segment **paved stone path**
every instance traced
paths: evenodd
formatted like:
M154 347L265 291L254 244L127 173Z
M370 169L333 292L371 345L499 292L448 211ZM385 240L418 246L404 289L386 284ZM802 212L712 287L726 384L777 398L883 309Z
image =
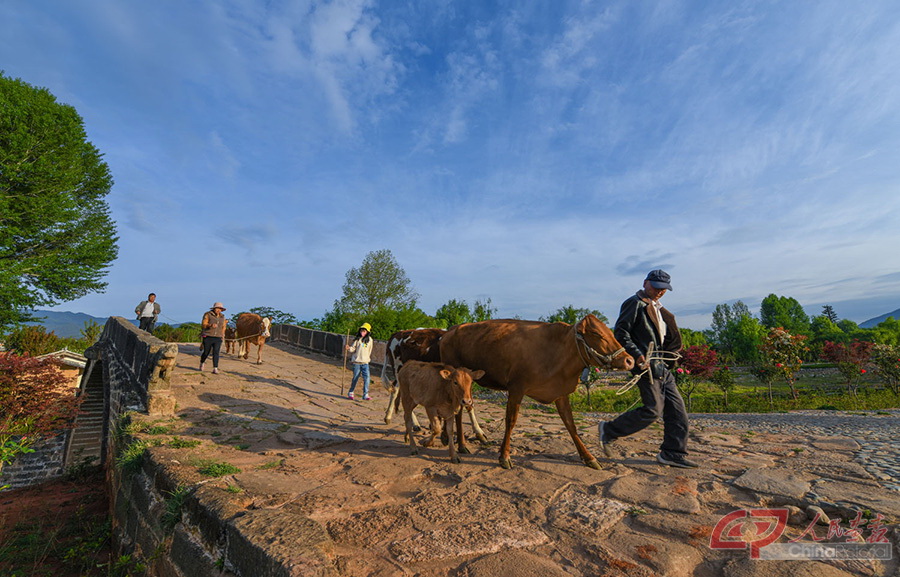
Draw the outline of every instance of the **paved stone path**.
M502 439L504 404L481 399L475 402L484 430L493 442L483 447L472 441L474 454L462 456L462 464L450 464L445 446L426 449L412 457L403 441L402 415L387 427L383 422L386 397L381 387L373 388L373 401L350 401L340 395L351 379L336 360L277 343L266 346L263 366L224 355L219 375L198 372L199 347L182 344L171 385L178 401L177 419L165 422L166 435L201 440L200 447L178 449L160 442L151 453L187 486L199 486L222 507L237 512L263 509L273 516L287 516L281 527L315 527L330 538L326 544L306 545L302 535L269 535L248 521L242 530L260 533L248 538L285 559L302 558L305 572L345 576L435 576L450 577L634 575L759 577L895 575L898 570L897 553L891 561L750 561L748 550L717 551L709 547L710 534L722 516L739 509L778 506L790 507L792 519L783 539L800 536L817 506L834 518L850 518L863 509L883 515L896 551L900 501L895 490L898 414L692 415L691 457L703 464L696 470L671 469L654 462L662 432L659 423L614 445L618 457L607 461L597 447L596 413L576 417L580 435L604 466L599 471L583 466L558 416L541 405L524 404L513 438L513 470L502 470L497 463L497 440ZM224 461L242 469L236 474L211 480L197 473L201 462Z
M843 437L855 440L860 446L855 460L859 463L886 487L900 492L900 410L892 410L872 412L805 411L801 413L739 414L691 415L692 423L710 427L715 426L776 433L801 434Z

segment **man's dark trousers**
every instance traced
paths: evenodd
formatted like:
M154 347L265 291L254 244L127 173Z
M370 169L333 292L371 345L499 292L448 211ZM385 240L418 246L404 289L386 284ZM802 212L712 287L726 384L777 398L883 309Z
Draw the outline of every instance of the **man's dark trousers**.
M668 457L685 456L687 452L688 417L684 402L679 392L673 375L668 369L664 369L661 378L652 379L649 371L636 383L639 388L643 405L620 415L615 419L605 424L605 430L609 441L630 435L647 427L653 423L662 415L664 423L664 435L661 451L663 455Z
M148 333L152 333L155 323L153 317L141 317L140 320L140 327L139 325L140 330L148 331Z

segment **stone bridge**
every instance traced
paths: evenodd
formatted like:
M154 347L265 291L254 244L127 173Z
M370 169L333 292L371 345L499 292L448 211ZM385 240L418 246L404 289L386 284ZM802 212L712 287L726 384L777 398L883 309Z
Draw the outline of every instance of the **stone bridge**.
M497 445L478 446L457 465L450 464L445 446L426 449L412 457L403 441L402 419L383 424L386 395L374 385L372 402L345 399L350 377L338 358L309 349L319 337L322 351L340 351L340 335L303 338L300 330L277 328L273 339L285 338L296 344L270 342L259 365L224 354L219 374L199 371L199 345L149 345L136 354L126 338L108 338L95 355L117 406L136 410L114 419L108 478L113 496L115 534L121 549L146 560L151 575L197 577L228 575L247 577L319 575L352 576L526 576L650 575L693 576L897 575L899 498L859 457L867 439L811 428L797 431L767 428L764 416L751 427L698 415L692 420L691 456L703 464L699 470L676 470L655 464L662 429L658 425L616 444L617 459L605 460L596 448L596 414L578 416L579 433L605 466L600 472L582 465L558 416L545 406L525 404L513 438L515 468L503 471L497 464ZM811 530L824 539L829 527L810 525L817 512L839 519L880 517L893 559L878 561L751 561L748 549L710 549L710 535L724 514L761 507L784 507L791 517L781 542ZM489 438L501 439L505 398L485 391L475 401ZM897 432L900 414L841 415L868 428ZM110 326L106 329L115 335L130 328ZM143 391L132 376L146 377Z

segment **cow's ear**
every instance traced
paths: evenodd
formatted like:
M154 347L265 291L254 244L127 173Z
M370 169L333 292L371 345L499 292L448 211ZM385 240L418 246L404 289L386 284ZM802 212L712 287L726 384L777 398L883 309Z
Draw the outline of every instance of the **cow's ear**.
M477 370L475 371L470 371L471 378L475 381L476 381L480 379L484 376L485 372L482 370Z
M451 371L447 369L442 369L440 372L441 377L446 380L448 380L451 375Z
M576 328L577 332L584 334L585 332L586 327L588 323L589 316L585 317L578 322L576 324Z

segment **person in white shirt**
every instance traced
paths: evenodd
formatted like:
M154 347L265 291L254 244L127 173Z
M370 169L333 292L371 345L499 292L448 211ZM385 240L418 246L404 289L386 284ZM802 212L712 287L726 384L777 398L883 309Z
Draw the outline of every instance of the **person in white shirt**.
M369 371L369 364L374 346L374 339L370 336L371 326L369 323L363 323L360 328L352 344L346 346L346 350L351 353L351 359L353 375L348 395L349 399L354 400L354 392L358 379L362 377L363 385L363 400L370 400L369 391L370 378Z
M135 309L139 323L139 328L149 333L152 333L161 310L160 306L156 301L156 293L150 293L147 299L139 303Z

